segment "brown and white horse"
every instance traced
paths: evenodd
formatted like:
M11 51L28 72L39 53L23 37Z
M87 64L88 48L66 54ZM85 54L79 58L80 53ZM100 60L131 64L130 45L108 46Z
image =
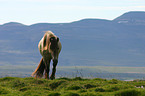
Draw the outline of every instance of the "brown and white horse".
M34 72L33 71L32 76L35 76L35 78L40 78L44 75L42 74L45 73L45 78L48 79L49 79L50 63L52 59L53 63L52 73L50 77L50 79L55 79L56 66L57 66L58 61L58 57L61 50L61 44L59 38L52 33L51 31L47 31L44 35L42 39L40 41L38 45L39 50L42 56L42 58L38 66Z

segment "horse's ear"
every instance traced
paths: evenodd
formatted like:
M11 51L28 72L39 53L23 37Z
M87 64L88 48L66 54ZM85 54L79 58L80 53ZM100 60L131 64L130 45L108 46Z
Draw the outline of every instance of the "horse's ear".
M59 39L57 36L57 41L58 43Z

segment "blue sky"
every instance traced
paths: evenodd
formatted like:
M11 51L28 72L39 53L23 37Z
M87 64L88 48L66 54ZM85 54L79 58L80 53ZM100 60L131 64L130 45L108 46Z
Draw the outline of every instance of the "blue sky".
M126 12L131 11L145 11L145 0L0 0L0 24L6 23L9 22L17 22L29 25L36 23L62 23L75 21L87 18L106 19L111 20L117 17Z

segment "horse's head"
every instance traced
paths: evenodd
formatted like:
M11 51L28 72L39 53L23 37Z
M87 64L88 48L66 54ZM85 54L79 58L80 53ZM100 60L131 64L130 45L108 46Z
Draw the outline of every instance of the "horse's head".
M50 40L49 50L50 52L54 63L57 63L58 61L59 50L59 46L58 41L59 43L59 38L57 37L51 37Z

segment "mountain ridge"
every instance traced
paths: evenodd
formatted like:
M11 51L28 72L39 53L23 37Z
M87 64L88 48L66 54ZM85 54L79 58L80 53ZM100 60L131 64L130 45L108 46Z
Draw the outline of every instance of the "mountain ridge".
M99 22L110 22L119 21L120 19L127 20L127 18L133 17L131 18L133 19L137 19L135 18L145 20L145 11L130 11L128 12L127 12L123 14L120 16L119 16L112 20L102 19L89 18L81 19L77 21L73 21L68 23L40 23L42 22L29 25L26 25L22 23L16 22L8 22L1 25L0 26L9 25L16 25L14 26L19 25L30 26L42 24L45 25L43 24L52 25L58 25L69 24L81 22L83 23L87 22L87 23L91 21L93 22L97 21L95 22L99 21L97 22L101 21Z
M132 11L130 12L124 13L124 14L114 19L113 21L120 23L122 23L130 25L145 25L145 12L143 11Z
M62 51L59 58L59 66L125 66L144 67L145 57L145 44L144 46L145 38L145 25L143 22L139 23L135 19L134 22L120 23L120 19L109 20L101 19L81 19L83 20L76 21L69 23L38 23L30 25L25 25L21 23L13 22L8 23L1 25L0 26L0 54L1 58L0 59L0 64L3 65L33 65L37 66L38 63L41 57L38 50L37 45L39 41L42 37L44 33L44 31L50 30L56 34L60 39L62 43ZM130 14L128 11L123 17L124 19L126 14ZM5 26L8 25L10 26Z

